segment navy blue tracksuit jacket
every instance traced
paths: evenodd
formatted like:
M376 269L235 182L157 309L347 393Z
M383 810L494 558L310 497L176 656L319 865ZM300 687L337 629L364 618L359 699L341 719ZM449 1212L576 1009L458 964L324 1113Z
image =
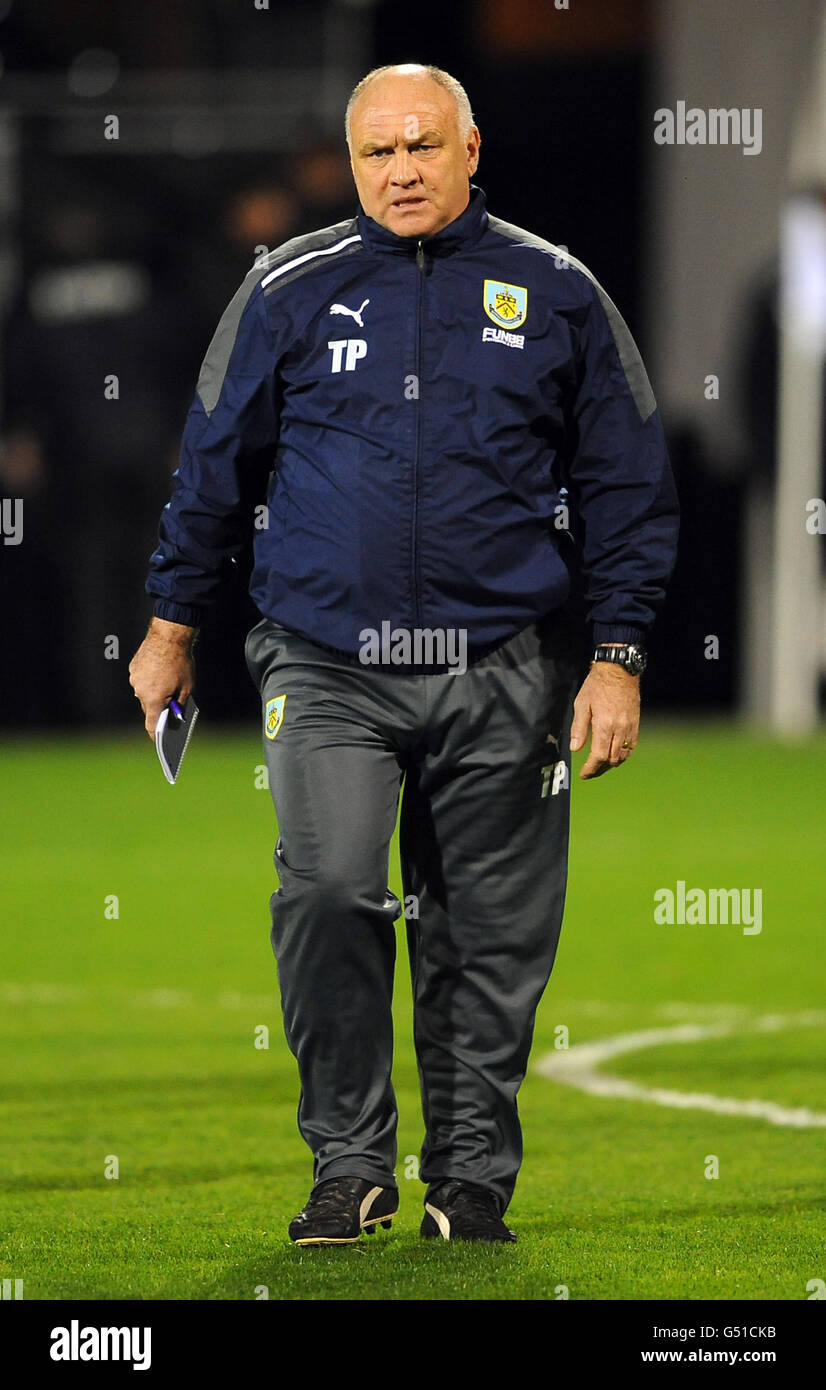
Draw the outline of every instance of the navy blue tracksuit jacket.
M465 629L469 654L500 643L564 602L571 586L573 528L594 641L639 641L655 617L676 557L677 504L660 418L640 355L619 312L586 267L550 243L488 214L483 190L471 184L469 205L446 229L420 240L399 237L364 214L285 243L250 271L228 307L206 353L185 430L172 499L164 510L147 586L159 617L196 627L243 543L252 505L260 504L251 593L261 613L304 637L352 657L359 651L361 630L389 621L393 629Z

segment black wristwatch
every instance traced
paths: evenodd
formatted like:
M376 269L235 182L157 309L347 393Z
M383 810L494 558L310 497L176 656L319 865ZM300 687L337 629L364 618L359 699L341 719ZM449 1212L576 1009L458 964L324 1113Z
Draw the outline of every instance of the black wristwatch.
M620 665L632 675L640 677L647 667L647 655L645 650L641 645L633 644L609 644L596 647L593 658L593 662L609 662Z

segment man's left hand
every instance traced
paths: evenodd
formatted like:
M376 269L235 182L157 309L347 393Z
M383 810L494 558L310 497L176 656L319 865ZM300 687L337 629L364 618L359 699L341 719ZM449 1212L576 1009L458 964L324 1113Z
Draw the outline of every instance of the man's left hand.
M571 751L576 752L583 748L591 728L591 742L589 755L579 774L581 779L595 778L626 761L636 746L639 731L640 705L639 677L630 675L622 666L600 662L592 666L575 700L570 743Z

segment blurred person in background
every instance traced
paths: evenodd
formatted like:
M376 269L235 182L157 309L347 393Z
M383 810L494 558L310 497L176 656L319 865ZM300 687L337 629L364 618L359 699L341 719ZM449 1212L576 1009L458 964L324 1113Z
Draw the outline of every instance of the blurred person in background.
M774 484L777 466L778 386L780 363L780 265L777 255L759 269L748 287L738 317L744 328L739 340L737 383L741 399L742 416L747 432L748 447L743 462L743 473L749 485ZM813 303L826 303L826 249L812 240L809 244L809 258L804 265L802 256L794 268ZM822 216L826 217L826 188L818 187L809 189L809 197L822 208ZM826 495L826 438L824 438L820 485L820 496ZM822 382L824 415L826 420L826 358Z
M330 141L317 137L309 142L305 148L293 161L291 167L291 184L299 201L301 231L308 231L322 225L327 225L355 215L358 203L350 168L345 152Z
M43 567L50 576L48 600L39 609L50 614L49 631L43 631L42 616L21 640L36 641L40 658L62 647L62 656L51 677L60 683L47 689L54 717L96 724L125 719L131 708L121 675L120 647L131 651L137 636L133 597L135 583L145 571L145 549L157 532L156 498L174 469L175 449L196 354L186 335L170 332L170 322L184 322L184 306L156 283L137 209L113 207L111 199L77 196L57 203L45 214L39 260L11 312L4 332L3 488L18 487L42 513L42 526L30 509L13 607L19 628L35 599L28 572Z
M259 177L244 180L221 196L217 215L207 227L197 226L197 236L191 239L186 269L187 283L191 294L198 299L199 313L205 326L207 342L228 300L257 259L263 262L267 254L301 230L299 198L282 176Z

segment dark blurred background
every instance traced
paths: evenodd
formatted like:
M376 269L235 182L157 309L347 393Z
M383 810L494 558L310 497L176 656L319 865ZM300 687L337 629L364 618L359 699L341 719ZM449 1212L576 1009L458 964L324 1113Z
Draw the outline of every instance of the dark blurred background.
M371 66L388 61L432 61L454 73L467 88L483 140L478 181L493 213L570 249L603 283L637 338L663 412L683 509L681 557L666 609L654 635L646 688L649 707L727 711L749 704L743 643L751 640L744 583L756 568L745 552L754 493L771 485L776 364L776 225L771 216L783 184L784 143L806 52L821 12L815 0L760 6L702 7L693 0L572 0L570 8L550 0L422 0L414 6L381 0L165 0L147 4L0 0L0 312L3 324L0 496L24 500L25 542L0 546L0 722L8 726L107 725L137 718L126 669L152 612L143 585L198 368L221 312L255 258L293 236L351 215L357 210L343 137L343 112L351 87ZM204 630L198 649L198 699L212 720L257 717L258 698L243 664L243 638L256 618L241 571ZM680 99L765 108L764 153L750 160L739 150L666 150L652 141L653 110ZM710 372L721 376L720 399L707 401L702 384ZM693 90L681 85L686 60L698 77ZM715 75L725 78L705 101L701 90ZM718 637L718 655L708 659L707 635Z

